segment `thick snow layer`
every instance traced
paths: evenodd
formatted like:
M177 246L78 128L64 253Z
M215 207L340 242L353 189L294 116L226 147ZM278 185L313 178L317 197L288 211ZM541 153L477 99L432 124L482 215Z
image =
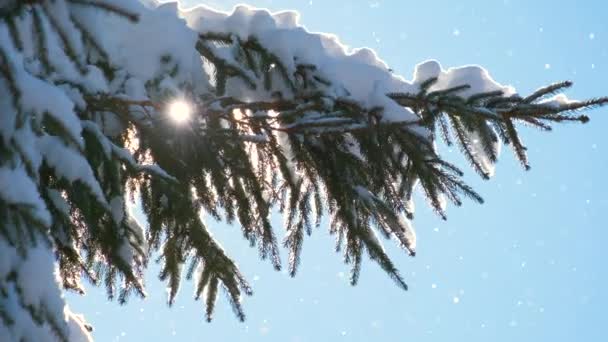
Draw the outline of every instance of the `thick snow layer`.
M387 93L415 93L419 91L419 85L430 78L437 77L437 81L428 91L435 91L468 84L470 88L458 94L466 98L475 93L501 90L506 95L515 94L515 90L509 86L502 85L495 81L484 68L477 66L469 66L445 69L436 61L432 60L419 64L415 69L413 79L409 81L391 72L386 63L379 58L372 49L365 48L351 49L339 41L337 37L330 34L308 32L299 22L298 12L287 11L274 13L261 9L255 9L245 5L239 5L230 13L221 12L205 6L200 6L180 11L181 15L192 29L200 33L220 33L236 35L243 40L255 37L266 48L282 60L290 74L294 72L297 64L308 64L315 65L320 75L332 83L333 96L349 98L368 108L380 107L384 108L383 121L414 121L418 119L411 110L400 106L387 97ZM243 94L243 89L229 93L237 96ZM428 132L419 131L423 135L428 137Z
M18 205L27 206L33 208L33 215L39 220L46 225L51 224L51 218L41 198L36 185L23 169L11 169L4 167L0 167L0 200L11 205Z
M119 6L139 15L139 21L136 25L122 18L99 11L88 10L85 17L92 31L103 33L98 35L101 44L111 58L112 63L123 68L132 76L145 82L156 77L161 69L161 57L166 56L171 56L173 62L179 66L178 75L173 79L177 83L185 82L192 83L199 82L204 79L200 65L200 57L195 49L197 34L187 27L185 21L177 16L177 3L162 4L152 10L134 0L129 1L113 1Z
M413 79L413 83L419 85L423 82L431 78L437 78L437 82L428 90L430 92L469 84L470 88L458 93L458 95L466 98L474 94L496 91L502 91L505 96L515 95L515 88L499 84L491 77L487 70L479 66L472 65L455 68L443 69L440 63L434 60L430 60L416 65Z
M256 9L243 5L238 5L231 14L217 11L205 6L200 6L180 12L190 27L201 33L222 33L233 34L244 40L255 37L267 49L279 57L286 67L289 74L295 73L297 64L308 64L315 65L319 73L332 83L334 96L347 96L370 108L377 106L390 107L389 111L404 121L416 119L414 115L409 109L398 106L393 106L385 94L391 92L409 92L416 88L402 78L390 72L388 66L376 56L374 51L366 48L358 49L350 49L341 43L335 35L309 32L299 24L299 16L297 12L286 11L272 14L266 10Z
M68 337L70 335L70 341L92 341L92 338L85 327L84 318L71 312L64 302L59 283L59 277L54 259L53 251L40 240L36 247L28 249L27 256L23 257L11 246L0 238L0 286L9 296L3 296L2 302L3 308L14 320L14 324L6 327L0 319L0 341L54 341L56 335L47 324L41 325L35 322L24 307L42 308L47 316L53 317L59 323L64 320L67 324L64 326L58 325ZM8 273L13 271L17 272L15 282L5 281ZM14 283L19 284L19 290L15 287Z
M542 100L539 102L541 103L548 106L557 107L565 105L570 104L578 103L579 101L569 99L565 94L557 94L555 95L550 97Z
M22 97L20 101L24 111L31 111L41 117L47 113L51 115L69 133L71 138L82 147L81 128L77 117L74 111L74 104L66 94L59 88L31 75L20 67L14 68L18 88L21 89ZM19 63L19 58L15 57L17 63ZM40 95L45 93L45 97Z
M107 201L100 186L93 173L89 164L81 154L70 148L58 138L50 136L46 136L39 139L38 147L44 156L45 160L50 167L54 168L61 177L71 182L79 181L86 185L100 203L107 205Z

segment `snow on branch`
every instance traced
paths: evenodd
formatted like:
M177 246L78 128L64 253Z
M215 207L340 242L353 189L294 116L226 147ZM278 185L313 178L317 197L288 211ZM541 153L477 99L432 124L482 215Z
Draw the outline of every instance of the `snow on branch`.
M161 279L167 283L170 304L176 300L184 273L196 283L195 297L205 300L207 319L211 319L220 287L224 289L239 320L245 318L241 297L253 292L235 262L213 238L202 213L240 225L243 237L278 269L282 268L278 240L269 218L274 207L286 217L283 244L289 251L289 275L296 275L304 238L326 213L331 219L330 230L352 269L351 282L356 285L365 252L403 289L408 287L377 236L395 240L410 256L416 254L413 193L418 188L441 217L446 218L446 202L461 206L464 196L482 204L483 198L462 180L463 172L438 154L437 135L448 144L457 143L475 171L485 179L492 177L502 144L510 145L525 168L529 168L527 151L516 125L521 122L548 131L553 123L589 121L581 111L608 104L607 97L574 102L561 93L573 83L555 83L522 97L514 88L497 82L479 65L445 69L435 60L416 65L411 81L397 75L370 49L350 49L332 35L310 32L300 25L297 12L272 12L239 5L229 14L201 6L182 11L175 3L159 3L154 0L35 0L0 2L0 266L0 340L72 341L89 340L89 326L69 309L61 296L61 289L82 291L81 277L105 286L108 296L124 303L131 292L144 297L143 273L150 255L160 251ZM148 225L141 227L127 209L128 201L140 203ZM178 122L170 117L170 109L177 99L190 114Z

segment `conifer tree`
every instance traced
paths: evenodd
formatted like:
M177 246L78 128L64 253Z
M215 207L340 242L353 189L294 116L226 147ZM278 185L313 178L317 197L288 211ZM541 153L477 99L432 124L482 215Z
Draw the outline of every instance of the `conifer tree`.
M174 4L110 0L0 0L0 341L88 341L91 327L65 305L61 291L84 292L82 280L105 287L108 296L125 303L130 295L146 296L142 277L151 255L159 255L160 279L168 283L169 303L173 303L183 277L195 280L195 297L204 299L207 319L211 320L219 290L225 291L238 318L243 320L242 296L253 292L236 263L212 237L205 216L240 226L244 238L278 270L283 266L278 253L281 243L290 253L285 264L291 276L296 275L305 236L320 224L322 215L330 217L329 229L351 270L351 283L356 285L365 254L376 263L404 290L408 287L377 236L393 240L411 255L415 255L416 239L411 223L414 215L412 192L419 188L438 215L445 219L446 200L460 206L465 197L482 204L482 197L462 180L463 171L438 154L437 141L458 145L474 170L485 179L490 178L502 144L510 146L525 169L531 167L517 125L527 124L549 132L553 123L589 121L580 111L607 104L608 98L573 101L558 93L572 85L571 81L552 84L525 97L494 81L482 67L465 67L445 70L434 60L418 65L412 82L395 75L368 49L348 51L333 37L305 32L291 12L272 14L242 6L229 15L203 7L181 13ZM271 210L278 209L286 220L282 240L270 221ZM141 207L147 222L138 222L132 210ZM179 122L169 114L183 107Z

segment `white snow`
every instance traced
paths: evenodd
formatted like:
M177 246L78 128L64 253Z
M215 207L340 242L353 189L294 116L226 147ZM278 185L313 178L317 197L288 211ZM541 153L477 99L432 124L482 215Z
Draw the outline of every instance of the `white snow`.
M14 319L15 323L7 328L0 319L0 341L53 341L55 335L47 324L41 325L34 321L23 306L28 305L35 307L42 306L48 316L55 317L60 324L63 319L67 324L62 329L64 333L71 337L70 342L92 341L92 338L84 326L84 318L71 312L64 302L59 285L59 279L53 253L41 240L38 245L29 249L26 258L19 255L14 248L6 244L4 240L0 238L0 287L9 295L2 299L3 309L8 310L9 315ZM4 282L9 271L17 271L16 283L20 285L18 293L14 282Z
M417 65L414 74L414 83L418 85L428 79L436 77L438 81L427 91L431 92L463 85L468 85L471 87L458 93L459 96L466 98L474 94L495 91L502 91L506 97L516 93L513 87L499 84L491 77L487 70L479 66L473 65L454 68L444 69L438 61L430 60Z
M566 95L562 94L557 94L555 95L550 97L542 100L539 102L548 106L555 107L563 106L564 105L578 103L578 101L573 100L569 99Z
M139 23L135 25L123 18L100 11L88 10L84 17L91 31L96 32L103 47L111 57L113 63L122 67L133 77L145 82L155 77L160 69L162 56L170 55L174 62L181 67L176 79L177 83L184 81L192 83L197 77L202 77L202 71L200 67L200 58L195 49L196 33L189 29L184 21L177 16L177 3L170 3L162 4L155 9L148 9L137 1L116 1L118 6L129 9L140 16ZM107 27L113 27L109 31Z
M124 218L125 214L125 205L124 200L122 196L115 196L110 202L110 206L112 217L115 223L120 225Z
M486 153L482 146L481 141L477 132L469 132L469 137L471 142L470 146L471 148L471 153L475 156L481 167L482 171L490 177L494 177L496 165L492 161ZM493 148L497 153L497 157L499 156L502 148L502 143L499 139L493 143Z
M279 57L291 75L296 69L296 63L315 65L319 73L332 83L333 96L347 96L370 108L377 106L389 106L393 116L403 121L410 120L415 118L411 111L399 106L393 106L385 94L389 92L405 92L413 90L413 86L402 78L391 73L386 63L379 59L373 50L367 48L351 49L342 44L336 36L320 33L311 33L299 24L299 16L297 12L285 11L272 14L266 10L256 9L243 5L238 5L231 14L214 10L205 6L200 6L180 12L190 27L201 33L226 33L233 34L244 40L254 36L267 49Z
M107 201L99 183L95 177L86 159L79 153L65 145L59 138L51 136L45 136L38 139L38 148L44 156L45 161L57 172L59 176L71 182L79 181L86 185L100 203L107 205Z
M4 167L0 167L0 200L8 204L17 205L30 206L34 209L32 215L46 225L51 225L51 217L44 204L39 193L36 185L23 169L12 169Z

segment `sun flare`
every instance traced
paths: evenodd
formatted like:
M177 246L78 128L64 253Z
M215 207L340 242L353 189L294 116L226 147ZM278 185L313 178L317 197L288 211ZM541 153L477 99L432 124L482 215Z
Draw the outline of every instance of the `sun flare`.
M169 115L172 120L178 123L183 123L189 120L191 116L192 110L191 106L186 101L182 100L177 100L170 104L169 109Z

